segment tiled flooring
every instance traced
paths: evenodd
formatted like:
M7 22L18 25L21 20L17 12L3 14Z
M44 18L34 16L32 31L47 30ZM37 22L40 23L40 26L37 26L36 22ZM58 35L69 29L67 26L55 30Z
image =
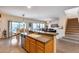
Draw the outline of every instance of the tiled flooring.
M67 41L61 40L57 40L57 53L79 53L79 44L73 43Z
M12 38L3 40L0 40L0 53L25 53L26 51L22 48L20 47L18 42L17 41L19 40L15 39L15 37Z
M17 42L19 41L21 41L14 38L16 37L14 37L9 39L4 40L0 40L0 53L26 53L26 51L22 48L21 47L19 43ZM56 43L57 48L57 50L56 48L57 53L79 53L79 44L73 43L66 41L62 40L58 40L56 41L57 45Z

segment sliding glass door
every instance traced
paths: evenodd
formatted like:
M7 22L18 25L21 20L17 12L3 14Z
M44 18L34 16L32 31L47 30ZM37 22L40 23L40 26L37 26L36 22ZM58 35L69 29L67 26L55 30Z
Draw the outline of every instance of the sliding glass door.
M12 30L12 34L13 36L20 27L20 23L18 22L12 22L12 27L11 32Z
M8 24L9 28L8 30L9 34L8 32L9 36L15 35L13 34L17 33L17 30L20 30L25 28L26 30L26 23L22 22L17 22L9 21L9 26Z

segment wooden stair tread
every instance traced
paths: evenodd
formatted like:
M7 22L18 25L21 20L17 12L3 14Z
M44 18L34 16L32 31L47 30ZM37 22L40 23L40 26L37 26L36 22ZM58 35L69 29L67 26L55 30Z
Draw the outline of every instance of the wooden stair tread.
M71 37L66 37L66 36L62 38L72 40L76 41L79 41L79 38Z

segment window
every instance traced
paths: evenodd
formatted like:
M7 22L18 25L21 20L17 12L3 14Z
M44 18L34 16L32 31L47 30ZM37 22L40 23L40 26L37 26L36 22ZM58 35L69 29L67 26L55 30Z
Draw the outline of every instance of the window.
M33 30L39 30L39 24L37 23L33 23Z
M39 23L33 23L32 28L33 26L33 30L42 30L40 29L45 28L45 24Z
M25 28L26 28L26 23L22 22L24 23L20 23L20 29Z
M40 29L45 28L45 24L40 24Z

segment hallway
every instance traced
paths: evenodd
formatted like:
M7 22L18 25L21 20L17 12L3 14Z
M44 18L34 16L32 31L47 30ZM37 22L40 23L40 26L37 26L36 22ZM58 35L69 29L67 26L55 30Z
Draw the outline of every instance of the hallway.
M13 38L0 40L0 53L25 53L26 51L18 45L17 46L18 43L16 39L14 38L16 37L11 37Z

